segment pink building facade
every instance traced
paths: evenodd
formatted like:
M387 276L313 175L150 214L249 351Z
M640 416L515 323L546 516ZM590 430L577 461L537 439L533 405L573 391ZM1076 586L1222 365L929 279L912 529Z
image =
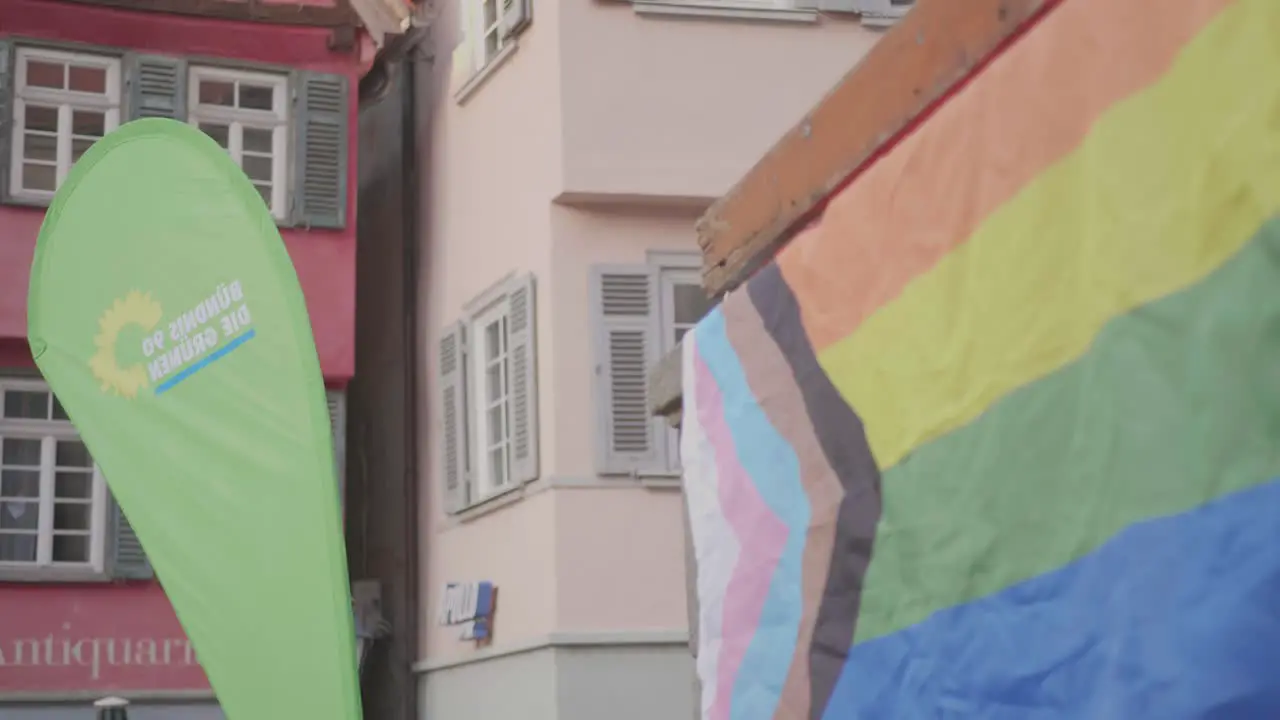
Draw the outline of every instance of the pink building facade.
M417 665L422 716L440 719L642 720L695 717L695 702L687 616L678 437L646 407L647 371L709 307L701 289L694 220L874 44L902 8L888 2L682 1L453 0L442 5L434 36L437 73L427 91L431 122L420 140L430 161L422 205L420 313L424 348L421 407L421 590L427 610ZM478 609L485 636L476 640L473 607L458 611L459 590L492 588L495 601Z

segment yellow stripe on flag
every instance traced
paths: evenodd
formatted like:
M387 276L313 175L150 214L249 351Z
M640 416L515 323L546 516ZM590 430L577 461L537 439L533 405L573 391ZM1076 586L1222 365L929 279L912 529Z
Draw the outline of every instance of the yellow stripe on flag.
M840 392L862 417L877 463L886 470L920 445L974 419L1004 395L1081 357L1105 322L1140 305L1193 284L1235 254L1280 206L1280 74L1265 70L1280 65L1280 0L1241 0L1221 14L1188 44L1165 77L1106 112L1079 148L1039 176L980 226L969 241L908 285L901 296L872 315L854 333L830 346L818 358Z

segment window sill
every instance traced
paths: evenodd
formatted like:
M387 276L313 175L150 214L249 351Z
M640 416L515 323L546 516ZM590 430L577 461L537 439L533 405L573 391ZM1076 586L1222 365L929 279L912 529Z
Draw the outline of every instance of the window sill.
M457 90L454 95L455 102L459 105L464 105L469 98L501 67L506 63L519 47L517 41L513 38L510 43L499 52L491 61L478 71Z
M906 10L900 13L878 14L880 13L861 13L861 23L863 27L874 30L884 30L890 28L899 22L905 16Z
M555 477L550 479L550 486L559 489L633 489L637 488L656 491L667 490L679 490L683 487L680 473L659 473L655 472L632 475L602 474L598 476L581 478L571 477Z
M2 204L8 206L25 207L39 209L46 209L52 204L53 196L44 196L11 194L3 199ZM311 229L303 225L295 225L289 222L288 218L282 218L272 214L272 221L281 229L297 228L306 230Z
M820 19L818 12L811 10L763 6L745 2L736 4L701 2L681 2L677 0L632 0L633 9L637 14L656 16L696 17L774 22L815 23Z
M104 583L112 581L106 572L89 569L65 568L24 568L6 567L0 569L0 583L30 583L35 584L52 583Z
M679 491L684 489L680 473L655 473L633 475L605 475L586 477L567 477L561 476L545 477L528 483L515 485L493 494L455 513L448 513L446 517L446 528L468 523L493 513L546 490L567 489L641 489L651 491Z
M52 203L53 195L46 196L42 195L13 193L4 198L4 203L8 205L36 208L46 208Z
M459 523L466 523L489 514L521 500L525 495L525 484L515 484L492 494L451 515L451 519Z

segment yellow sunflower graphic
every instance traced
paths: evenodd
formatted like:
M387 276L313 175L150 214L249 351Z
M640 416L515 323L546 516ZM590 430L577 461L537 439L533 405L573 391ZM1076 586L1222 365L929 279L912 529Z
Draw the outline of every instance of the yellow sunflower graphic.
M124 367L119 366L116 356L116 343L121 330L128 325L135 325L148 332L154 329L160 321L163 313L161 305L148 294L133 290L122 299L118 299L99 318L99 332L95 339L97 350L89 362L92 373L101 384L102 392L112 392L124 398L133 399L141 389L148 386L148 378L145 368L140 364Z

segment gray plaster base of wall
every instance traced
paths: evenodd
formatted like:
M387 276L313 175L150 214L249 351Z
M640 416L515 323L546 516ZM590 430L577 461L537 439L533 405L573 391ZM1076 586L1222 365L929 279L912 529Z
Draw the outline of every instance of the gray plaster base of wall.
M422 719L431 720L680 720L690 717L694 702L692 684L693 662L684 643L655 645L554 647L433 671L420 676L419 685Z

